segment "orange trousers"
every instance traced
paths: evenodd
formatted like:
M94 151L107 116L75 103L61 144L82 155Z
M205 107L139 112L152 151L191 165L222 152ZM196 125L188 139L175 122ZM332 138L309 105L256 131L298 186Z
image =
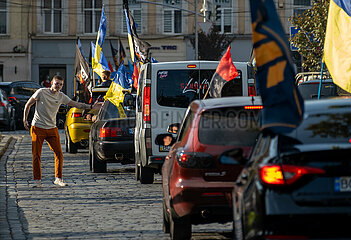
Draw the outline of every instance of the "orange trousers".
M50 148L54 153L55 157L55 177L62 178L63 166L63 156L58 128L47 129L39 128L32 125L30 130L32 141L33 168L33 174L34 180L41 180L41 157L42 147L44 140L46 140Z

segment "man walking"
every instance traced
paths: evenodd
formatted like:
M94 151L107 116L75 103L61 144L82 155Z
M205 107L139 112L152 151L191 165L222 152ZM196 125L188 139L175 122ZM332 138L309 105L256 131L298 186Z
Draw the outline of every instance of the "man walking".
M60 140L58 129L56 126L56 115L61 104L65 104L69 106L84 109L97 109L101 108L102 102L91 105L74 101L60 91L63 87L64 79L60 76L54 76L52 79L50 88L41 88L36 91L27 102L24 109L23 122L25 129L29 130L29 124L27 120L29 112L31 106L35 104L35 113L31 125L30 131L32 139L33 170L33 176L36 183L35 187L41 187L41 153L44 140L46 140L50 148L54 152L55 158L55 179L54 184L61 186L66 186L67 184L62 180L63 160L63 155Z

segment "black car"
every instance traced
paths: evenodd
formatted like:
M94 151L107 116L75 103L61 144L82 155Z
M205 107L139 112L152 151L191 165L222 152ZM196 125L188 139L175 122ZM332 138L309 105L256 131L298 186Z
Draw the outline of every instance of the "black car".
M235 239L351 239L350 225L351 217L351 98L341 98L315 101L306 101L304 119L301 125L291 133L284 135L278 135L268 132L261 132L258 139L244 168L238 178L233 193L233 200L235 235Z
M23 117L24 107L29 98L34 94L37 89L41 88L41 87L38 83L30 81L17 81L13 82L0 82L0 88L4 90L7 94L10 102L15 108L15 114L16 124L18 128L23 128ZM34 108L31 108L30 113L28 118L30 122L33 117L34 113Z
M0 90L0 127L6 129L4 130L8 130L12 131L16 130L15 115L15 108L11 105L7 96L6 92L1 89Z
M321 89L320 98L328 98L338 96L350 96L351 94L345 91L334 83L332 79L323 79L322 82ZM298 84L298 88L303 98L303 99L307 100L312 99L318 99L319 88L320 84L320 80L307 80L309 81L305 81Z
M123 164L130 163L134 163L134 139L135 117L135 104L132 96L130 103L128 104L124 101L124 108L127 118L122 118L119 116L119 112L116 106L109 101L105 101L103 106L100 110L96 121L92 124L89 136L89 149L90 169L94 172L106 172L107 168L107 163L112 162L119 162ZM132 106L127 108L127 105Z

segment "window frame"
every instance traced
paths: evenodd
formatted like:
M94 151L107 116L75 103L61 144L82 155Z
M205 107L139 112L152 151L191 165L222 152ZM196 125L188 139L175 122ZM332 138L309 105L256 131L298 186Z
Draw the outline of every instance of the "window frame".
M132 7L134 8L129 8L129 10L132 15L135 22L138 26L136 30L137 30L137 34L142 34L142 28L143 24L142 17L142 8L140 7ZM122 15L121 33L124 34L128 34L128 30L126 24L126 18L125 13L123 8L122 10ZM140 21L138 22L135 18L135 11L140 11Z
M91 7L85 7L85 0L83 0L82 4L82 8L83 26L83 30L84 34L94 34L98 33L101 15L102 13L102 8L96 8L95 5L96 5L95 2L97 1L101 1L101 6L102 6L104 1L102 0L90 0L91 2ZM87 24L86 17L85 13L90 11L91 13L91 17L90 15L91 23L91 27L90 25L91 30L92 31L88 32L86 30L86 22ZM100 17L98 18L99 20L96 19L97 15L98 13Z
M43 10L42 8L43 14L42 18L43 24L43 33L48 34L61 34L63 31L63 0L60 0L60 8L55 8L55 1L58 1L56 0L50 0L51 2L51 7L49 8L45 8L43 4ZM60 12L59 31L55 32L55 23L57 23L55 20L55 12L58 11ZM50 20L51 24L50 25L50 31L46 31L46 11L49 11L50 13Z
M181 34L183 32L182 15L182 11L178 9L170 8L165 8L163 9L162 20L162 25L163 23L162 30L163 34ZM166 32L165 29L165 13L166 11L170 11L171 13L171 30L170 32ZM175 32L176 27L176 23L175 14L176 10L178 12L180 12L180 32Z
M9 1L7 0L5 0L5 7L4 9L0 9L0 12L4 12L5 14L5 32L0 32L0 36L7 35L8 35L9 27Z
M225 26L226 26L224 21L225 19L225 11L228 10L229 10L230 16L230 22L232 22L233 18L233 8L229 7L221 7L217 9L217 14L216 12L217 16L219 11L220 13L220 25L217 24L217 20L214 21L214 27L220 26L220 30L219 33L224 34L232 34L233 32L233 28L232 24L228 25L230 26L230 30L229 32L225 32Z

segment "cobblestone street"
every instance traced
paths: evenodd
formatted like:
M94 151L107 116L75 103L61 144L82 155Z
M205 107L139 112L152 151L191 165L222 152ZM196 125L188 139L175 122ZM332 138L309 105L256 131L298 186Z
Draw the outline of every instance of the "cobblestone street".
M157 174L155 183L150 185L142 185L134 180L134 165L108 164L108 173L102 174L97 174L89 172L88 155L88 150L81 150L76 154L69 154L64 152L64 180L68 183L68 187L58 187L53 184L54 178L54 159L53 154L46 143L44 143L42 155L42 178L43 186L39 188L33 188L32 171L31 141L28 131L19 131L10 133L16 140L11 143L8 150L2 158L0 163L0 184L1 188L0 197L1 204L0 211L0 239L169 239L169 235L162 232L162 191L161 176ZM230 236L231 224L229 223L224 225L216 224L193 226L193 239L226 239ZM64 133L60 129L61 141L64 150ZM3 135L10 134L5 132Z

